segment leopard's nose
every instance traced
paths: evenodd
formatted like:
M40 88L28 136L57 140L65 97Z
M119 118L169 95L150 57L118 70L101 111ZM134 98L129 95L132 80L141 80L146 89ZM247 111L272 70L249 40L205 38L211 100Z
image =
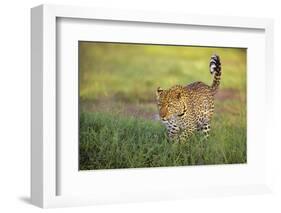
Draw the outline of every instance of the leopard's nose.
M161 118L164 119L166 117L167 113L167 109L163 107L164 108L161 108L159 113Z

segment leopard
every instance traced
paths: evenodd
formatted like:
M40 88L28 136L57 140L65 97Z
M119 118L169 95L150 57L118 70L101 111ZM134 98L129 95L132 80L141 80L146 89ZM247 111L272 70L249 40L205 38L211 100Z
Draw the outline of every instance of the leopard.
M215 95L218 91L221 79L221 61L219 55L213 54L210 59L209 64L209 69L210 73L213 77L211 85L208 85L200 81L193 82L184 86L180 85L175 85L168 89L157 88L156 93L156 98L158 109L160 119L166 128L168 139L172 141L179 141L181 142L186 141L196 132L200 132L205 141L209 138L211 127L211 122L214 112Z

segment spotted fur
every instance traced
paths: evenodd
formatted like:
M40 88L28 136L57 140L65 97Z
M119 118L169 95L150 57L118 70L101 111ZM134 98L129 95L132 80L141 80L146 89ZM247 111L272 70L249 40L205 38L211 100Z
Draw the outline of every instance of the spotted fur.
M202 82L195 82L186 86L176 85L166 90L164 90L159 87L156 92L156 96L160 118L167 128L169 138L172 140L178 140L183 141L185 140L196 131L201 131L206 139L209 135L211 118L212 118L214 110L214 96L218 89L220 84L221 74L221 65L219 56L213 55L210 60L209 66L210 72L213 76L213 81L211 86L208 85Z

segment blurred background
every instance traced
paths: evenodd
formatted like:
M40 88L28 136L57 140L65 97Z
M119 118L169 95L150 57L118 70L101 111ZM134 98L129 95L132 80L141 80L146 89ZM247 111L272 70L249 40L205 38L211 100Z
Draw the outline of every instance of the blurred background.
M155 92L157 87L160 86L165 89L177 84L186 85L195 81L202 81L210 86L212 80L209 70L209 62L211 55L215 53L220 56L222 65L222 77L220 89L217 95L216 106L218 111L226 111L236 114L246 107L246 49L232 48L220 48L177 46L151 45L91 42L79 42L79 64L80 86L80 109L83 111L92 111L115 112L124 115L143 117L147 119L154 119L158 114L155 102Z

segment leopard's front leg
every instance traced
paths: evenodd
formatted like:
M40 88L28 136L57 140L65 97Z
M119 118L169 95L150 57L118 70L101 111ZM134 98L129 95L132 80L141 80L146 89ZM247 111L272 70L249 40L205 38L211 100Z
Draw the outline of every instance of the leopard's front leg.
M180 136L179 135L180 141L187 141L194 133L196 129L196 126L194 125L190 125L186 127L184 127L186 128L182 130Z
M170 123L167 125L168 135L168 136L171 141L175 141L177 139L180 132L180 128L175 124L174 123Z
M210 124L208 123L204 123L202 127L202 132L204 136L204 140L207 140L209 137L210 128Z

